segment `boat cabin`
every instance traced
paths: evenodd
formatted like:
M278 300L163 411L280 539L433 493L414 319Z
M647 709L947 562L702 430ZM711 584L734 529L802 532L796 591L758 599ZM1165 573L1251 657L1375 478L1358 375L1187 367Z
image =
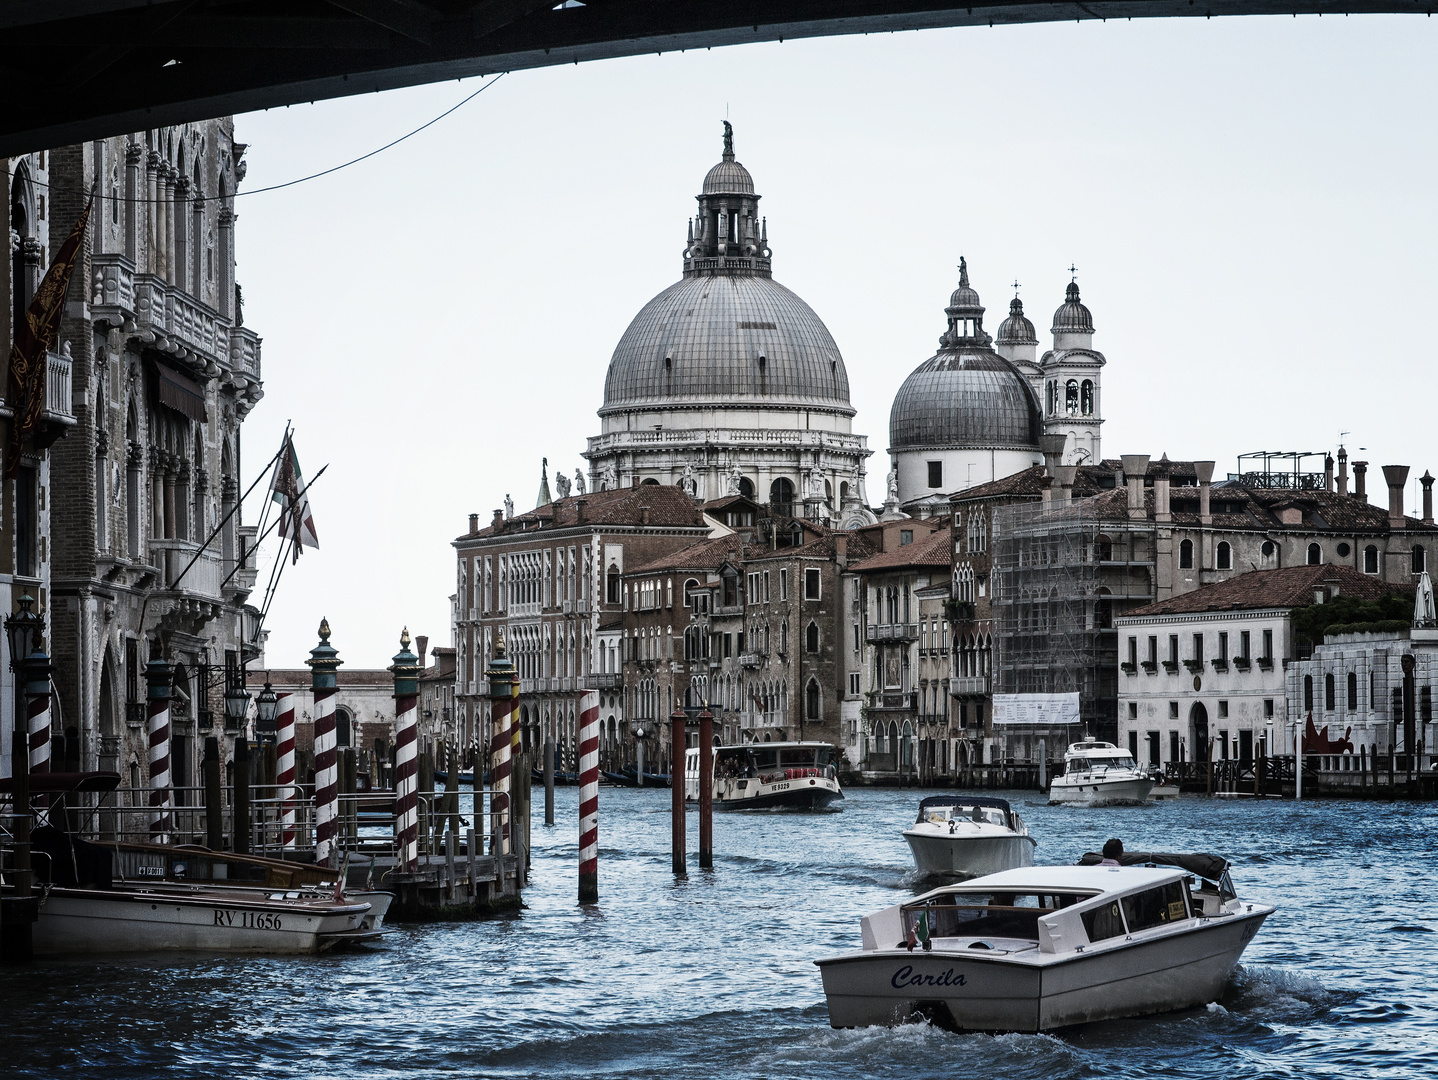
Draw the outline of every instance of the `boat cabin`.
M832 745L816 743L794 743L790 744L755 744L721 747L716 751L715 774L717 779L757 778L764 783L824 776L833 779L837 773L837 751Z
M916 824L928 823L941 826L952 822L967 821L1020 831L1024 826L1006 800L996 798L948 795L926 797L920 801Z

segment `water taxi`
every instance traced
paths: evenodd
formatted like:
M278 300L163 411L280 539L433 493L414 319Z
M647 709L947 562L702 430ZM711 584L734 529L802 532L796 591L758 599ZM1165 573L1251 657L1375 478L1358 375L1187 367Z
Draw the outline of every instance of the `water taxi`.
M1073 804L1090 806L1139 805L1147 802L1155 783L1153 778L1140 770L1129 753L1111 743L1086 737L1081 741L1070 744L1065 755L1065 772L1050 783L1049 804Z
M714 749L713 805L716 810L813 810L840 809L831 804L844 798L837 776L838 751L833 745L819 742L773 742L719 747ZM697 801L699 790L699 748L685 751L685 800Z
M1005 799L953 794L926 797L920 801L917 820L903 835L913 855L917 869L926 873L952 875L968 878L1031 865L1037 841L1029 835L1028 827Z

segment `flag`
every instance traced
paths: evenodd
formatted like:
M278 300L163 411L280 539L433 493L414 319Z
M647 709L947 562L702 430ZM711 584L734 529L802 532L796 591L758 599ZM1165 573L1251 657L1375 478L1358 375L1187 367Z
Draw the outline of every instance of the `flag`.
M271 487L272 499L281 505L279 535L292 541L292 560L297 562L303 546L319 548L305 485L290 436L286 435L277 463Z
M57 253L22 319L14 329L9 368L9 393L16 411L12 422L6 476L12 478L17 476L24 439L36 426L45 401L47 354L55 345L69 282L78 255L93 202L93 193L89 204L85 207L67 239Z

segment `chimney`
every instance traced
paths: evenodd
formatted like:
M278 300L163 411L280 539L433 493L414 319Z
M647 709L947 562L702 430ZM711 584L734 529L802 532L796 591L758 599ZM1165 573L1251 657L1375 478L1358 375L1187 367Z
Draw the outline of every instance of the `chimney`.
M846 565L847 559L847 536L842 534L835 537L835 552L836 562L841 568Z
M1054 470L1061 464L1068 436L1061 434L1046 434L1039 437L1039 446L1044 458L1045 465L1050 476L1054 475Z
M642 505L640 508L640 524L647 526L650 520L650 508L646 505Z
M1067 506L1072 502L1072 489L1078 466L1068 465L1070 466L1060 466L1054 471L1059 485L1059 493L1057 505L1062 507Z
M1155 506L1155 521L1162 523L1171 522L1170 499L1170 464L1166 452L1155 467L1154 476Z
M587 500L583 498L578 498L575 503L576 523L585 523L586 506Z
M471 513L469 516L469 533L473 534L478 531L478 519L479 515L476 513Z
M1338 461L1337 493L1342 496L1348 495L1348 456L1345 449L1341 445L1337 455Z
M1142 519L1145 515L1143 490L1149 459L1148 455L1123 455L1121 459L1123 472L1128 490L1128 514L1131 519Z
M1354 487L1353 497L1367 503L1366 486L1366 470L1369 462L1363 461L1353 461Z
M1046 512L1051 509L1054 498L1054 489L1055 480L1052 473L1047 472L1040 479L1042 512Z
M428 642L428 636L416 635L415 642L417 647L418 665L422 672L426 666L426 657Z
M1334 489L1334 459L1332 455L1326 455L1325 460L1325 491L1332 493Z
M1405 517L1403 504L1406 481L1410 470L1408 466L1391 465L1382 467L1389 494L1389 524L1391 529L1402 529L1405 525Z
M1423 523L1431 526L1434 522L1432 507L1432 487L1435 479L1427 470L1419 482L1423 485Z
M1212 461L1195 461L1194 465L1199 485L1199 503L1200 525L1207 526L1212 525L1211 502L1211 481L1216 463Z

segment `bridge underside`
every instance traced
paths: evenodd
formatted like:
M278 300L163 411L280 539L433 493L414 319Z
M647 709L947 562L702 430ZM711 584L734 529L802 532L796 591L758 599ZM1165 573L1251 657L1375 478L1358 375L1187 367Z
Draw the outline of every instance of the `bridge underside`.
M1427 13L1438 0L1367 0L1285 3L1269 0L1087 0L1080 2L1001 0L961 7L948 0L591 0L569 7L558 0L47 0L0 5L0 67L6 88L0 106L0 156L233 113L503 71L641 54L807 37L1051 21L1262 14Z

